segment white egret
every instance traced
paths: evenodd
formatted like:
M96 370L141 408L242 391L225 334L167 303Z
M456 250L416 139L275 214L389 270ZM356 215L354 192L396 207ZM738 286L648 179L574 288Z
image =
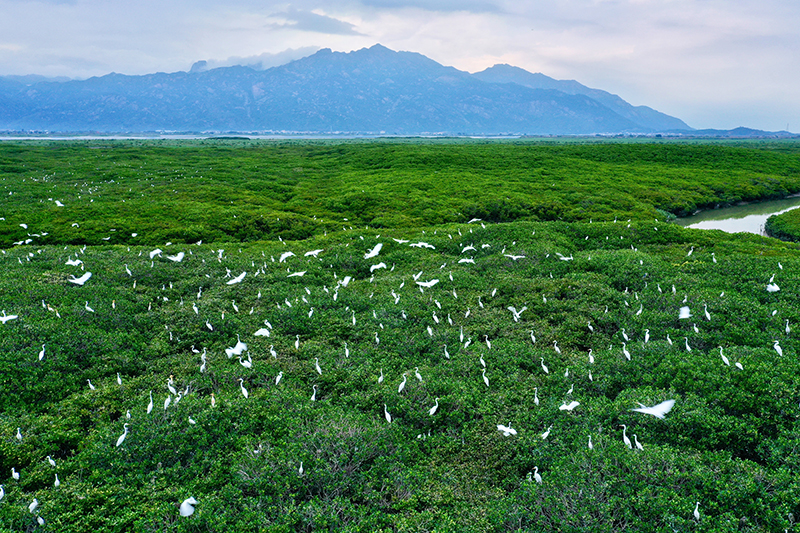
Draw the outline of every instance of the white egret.
M435 405L429 409L429 415L432 416L435 414L439 406L439 399L437 396L435 399Z
M679 313L679 319L687 319L691 317L692 316L690 310L689 306L684 306L680 308Z
M660 403L654 406L648 407L640 403L639 402L640 407L631 409L633 411L651 415L664 420L665 415L672 409L675 403L675 399L671 399Z
M243 361L240 355L238 358L238 359L242 367L249 369L252 368L252 364L251 360L247 360Z
M591 348L588 353L588 360L589 364L594 364L594 360L593 351Z
M553 344L554 346L554 350L557 352L555 353L561 354L561 351L557 344L557 342L555 339Z
M790 334L791 330L790 326L789 325L789 321L790 320L786 319L785 332L788 336Z
M629 337L626 333L625 328L622 328L621 331L622 336L626 342L629 341Z
M95 390L95 386L93 385L89 379L87 379L87 381L88 385L91 390Z
M237 276L226 282L227 285L232 285L240 283L245 277L247 273L246 272L242 272L239 276Z
M54 460L50 455L46 456L46 458L51 466L52 467L56 467L56 463Z
M700 519L699 506L699 502L696 502L696 506L693 512L693 517L694 515L695 520L699 521Z
M150 400L148 405L147 408L147 414L150 414L153 408L153 404L152 391L150 391L150 395L149 396Z
M647 329L645 331L645 337L644 342L647 343L649 342L650 335L649 331L651 330Z
M303 476L304 474L304 470L303 463L301 460L298 470L298 474L299 476Z
M450 355L447 349L446 343L444 346L444 355L446 359L450 359Z
M723 353L723 348L720 346L719 345L720 355L721 357L723 362L726 366L730 366L730 363L728 359Z
M406 374L405 372L402 377L403 377L403 381L402 382L399 386L398 389L398 393L402 392L405 387L407 379Z
M164 410L166 410L169 406L171 402L172 399L170 395L168 395L165 400L164 403Z
M318 359L319 358L315 357L315 369L319 375L322 375L322 371L318 361Z
M43 343L41 351L38 354L38 359L39 361L43 360L43 359L45 355L45 346ZM787 323L788 324L788 320ZM788 327L788 325L786 326Z
M624 425L620 425L623 427L623 441L626 446L630 449L632 449L632 444L629 438L627 437L626 432L626 425L622 424Z
M195 510L194 506L198 504L197 499L191 497L184 500L180 505L179 513L183 517L187 517L192 515Z
M643 445L639 442L636 434L633 434L635 447L639 450L643 451Z
M313 391L311 399L312 403L316 401L317 387L315 383L312 387Z
M280 371L275 380L275 385L278 385L281 380L283 376L283 372L281 371Z
M773 283L771 283L766 286L767 293L768 292L772 293L780 291L780 289L778 285Z
M124 441L128 433L128 425L126 422L124 425L124 430L123 434L120 435L116 442L116 447L119 447Z
M687 352L691 352L692 350L688 343L688 339L687 337L683 337L685 338L685 348Z
M568 404L563 404L558 408L561 410L571 411L575 409L576 407L580 405L578 401L573 401Z
M518 434L517 433L517 431L510 426L504 426L506 425L497 424L497 429L502 432L505 437Z
M774 340L773 343L773 347L776 352L777 352L779 356L782 356L783 355L783 351L780 345L778 340Z
M384 416L388 423L390 423L392 422L392 418L390 412L389 414L387 406L388 405L384 404Z
M21 433L21 428L18 427L17 430L16 436L17 440L21 442L23 439L23 437Z
M424 380L418 370L418 367L415 367L415 377L421 382Z
M551 431L552 427L552 424L545 432L540 435L542 440L543 440L547 439Z
M704 314L707 320L710 321L711 319L710 313L708 312L707 308L707 304L704 303Z
M383 245L382 243L378 243L370 250L364 255L364 259L369 259L378 255Z
M669 345L673 345L673 343L668 333L666 336L666 339Z
M533 477L536 482L540 484L542 483L542 479L540 474L538 472L538 466L537 466L535 467L534 468L534 472Z
M119 386L120 385L121 387L122 383L121 377L118 371L116 379Z
M594 332L594 328L591 323L590 320L588 323L587 321L587 326L590 332L592 333Z
M239 378L240 383L240 387L242 395L247 399L249 396L249 394L246 388L244 387L243 382L244 382L243 378Z
M538 397L538 387L534 387L534 403L537 405L539 405L540 401Z
M482 370L482 374L483 380L486 386L489 387L489 380L487 376L486 375L486 370L484 367Z
M541 364L541 366L545 374L549 374L549 370L547 366L544 364L543 359L544 358L540 358Z
M14 467L11 468L12 478L15 480L19 481L20 477L20 473L16 471Z
M81 277L77 278L73 275L66 281L68 281L74 284L82 286L91 278L92 274L91 272L85 272Z
M298 333L296 336L296 340L294 344L296 350L299 350L300 342L300 336Z
M591 437L591 435L589 435L588 440L588 449L591 450L592 450L594 446L593 445Z
M28 509L29 507L29 511L32 515L34 513L39 504L38 499L34 498L34 500L29 504Z
M5 493L4 489L2 485L0 485L0 500L4 499Z
M491 350L491 343L488 338L488 335L484 335L485 339L485 342L489 350L490 348Z
M622 349L624 356L625 354L626 359L630 361L631 360L631 356L629 352L626 347L626 343L624 341L623 343Z
M384 380L384 375L381 367L380 372L380 374L378 378L378 384L381 384Z

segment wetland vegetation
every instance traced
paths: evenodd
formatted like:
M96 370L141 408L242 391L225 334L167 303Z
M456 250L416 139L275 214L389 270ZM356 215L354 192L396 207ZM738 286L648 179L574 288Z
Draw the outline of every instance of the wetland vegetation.
M666 220L701 208L784 196L800 191L800 143L769 143L389 141L266 142L262 141L121 142L0 142L0 320L0 531L792 531L800 514L800 378L798 373L800 253L796 244L759 236L686 229ZM631 410L675 399L675 406L661 419ZM181 517L178 506L190 496L198 501L194 515Z

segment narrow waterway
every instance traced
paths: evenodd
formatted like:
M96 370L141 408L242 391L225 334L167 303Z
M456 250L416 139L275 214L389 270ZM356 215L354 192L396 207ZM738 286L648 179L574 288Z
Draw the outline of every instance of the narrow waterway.
M677 219L676 223L685 227L701 229L719 229L729 233L747 232L761 235L765 235L764 226L767 219L774 214L779 214L800 207L800 196L795 196L780 200L759 202L743 205L704 211L694 215Z

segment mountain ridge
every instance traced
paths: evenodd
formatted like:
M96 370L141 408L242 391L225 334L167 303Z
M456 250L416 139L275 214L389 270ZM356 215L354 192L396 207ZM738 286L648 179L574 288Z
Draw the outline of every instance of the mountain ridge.
M342 132L409 135L424 134L482 135L487 134L573 134L650 133L692 129L681 120L643 106L632 106L616 95L584 86L574 80L562 81L507 65L498 65L474 74L443 65L417 52L396 52L379 44L351 52L335 52L327 47L303 58L261 71L243 65L134 76L113 73L85 80L24 82L0 77L0 130L98 131L103 132L180 131L294 132L323 133Z

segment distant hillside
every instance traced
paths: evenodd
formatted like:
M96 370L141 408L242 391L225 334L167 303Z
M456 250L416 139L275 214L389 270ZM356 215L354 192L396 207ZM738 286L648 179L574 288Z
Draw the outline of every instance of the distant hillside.
M556 80L540 73L531 73L523 69L505 64L494 66L473 75L477 79L492 83L513 83L535 89L547 89L556 90L569 94L584 95L602 104L626 119L630 120L646 130L666 131L671 130L691 130L689 126L681 120L657 111L647 106L633 106L618 96L601 90L587 87L573 80Z
M395 52L379 45L344 54L326 48L308 57L266 70L237 66L206 70L133 76L111 74L82 81L57 82L0 78L0 130L96 131L100 132L177 131L360 133L413 135L418 134L549 134L638 133L691 129L684 122L646 107L634 107L617 96L570 81L559 81L503 64L474 75L438 63L422 55L409 52Z

